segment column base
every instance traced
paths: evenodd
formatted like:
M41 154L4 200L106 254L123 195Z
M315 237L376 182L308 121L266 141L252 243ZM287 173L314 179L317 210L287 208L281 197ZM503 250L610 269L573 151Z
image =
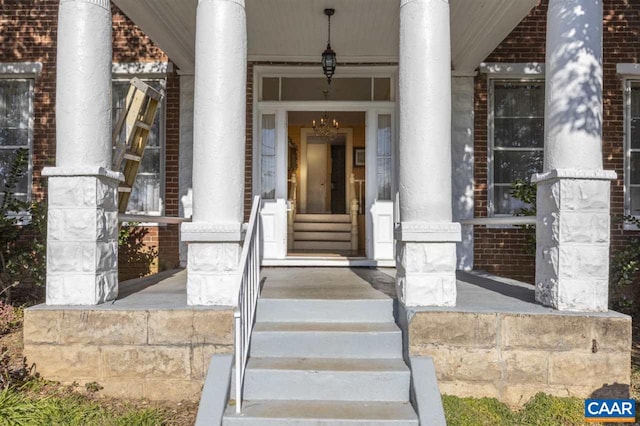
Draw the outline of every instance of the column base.
M242 248L242 229L240 224L214 224L193 222L182 223L182 240L188 242L187 279L187 304L192 305L197 305L235 307L238 302L238 296L241 280L239 265Z
M453 223L434 224L420 223L401 223L396 230L396 288L399 300L406 306L414 307L425 306L455 306L457 293L456 286L456 242L460 241L461 233L459 224Z
M607 312L608 308L610 221L610 181L616 178L615 172L598 170L573 170L561 169L533 176L532 181L537 183L536 265L535 292L536 301L561 311Z
M49 200L48 207L46 300L48 305L96 305L116 298L118 293L118 238L117 187L122 175L102 168L44 168L43 176L49 176L48 185Z

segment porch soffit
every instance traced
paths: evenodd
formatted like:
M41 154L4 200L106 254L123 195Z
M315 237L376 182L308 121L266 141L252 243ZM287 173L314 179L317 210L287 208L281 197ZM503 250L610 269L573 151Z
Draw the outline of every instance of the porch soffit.
M319 62L320 55L326 44L327 24L323 9L330 6L336 9L336 15L332 19L331 42L340 62L369 62L374 63L397 62L399 39L399 0L246 0L249 60L268 61ZM459 73L473 72L479 65L540 0L451 0L452 69ZM150 36L168 55L182 71L188 73L193 71L195 55L196 0L114 0L115 4Z

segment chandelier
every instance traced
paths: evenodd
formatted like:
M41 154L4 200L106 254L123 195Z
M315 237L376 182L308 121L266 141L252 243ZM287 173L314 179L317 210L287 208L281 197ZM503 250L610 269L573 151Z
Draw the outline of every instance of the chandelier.
M322 54L322 66L323 72L326 77L329 85L331 84L331 80L334 74L336 66L336 53L332 50L330 42L330 24L331 16L335 14L335 10L331 8L326 8L328 9L324 9L324 13L328 18L328 39L327 46L325 50Z
M326 112L320 120L318 125L314 119L312 125L314 132L315 136L323 137L327 138L332 139L336 136L339 129L339 122L335 119L330 120Z

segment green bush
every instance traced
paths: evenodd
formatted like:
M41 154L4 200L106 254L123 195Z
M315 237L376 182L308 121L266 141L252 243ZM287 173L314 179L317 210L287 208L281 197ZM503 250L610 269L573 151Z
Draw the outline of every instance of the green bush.
M46 270L46 205L41 202L29 203L16 197L15 188L27 171L28 165L28 150L19 148L15 153L10 170L4 180L4 193L0 205L0 298L6 301L11 301L11 290L21 284L32 284L38 286L43 286L45 282Z

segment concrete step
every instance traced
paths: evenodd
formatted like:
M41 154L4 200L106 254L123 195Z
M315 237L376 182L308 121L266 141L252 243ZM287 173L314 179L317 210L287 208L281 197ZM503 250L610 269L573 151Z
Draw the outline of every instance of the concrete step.
M350 223L351 221L350 215L346 214L296 214L295 222L328 222L333 223L346 222Z
M405 402L409 401L410 371L402 359L365 359L293 358L267 358L251 357L245 370L244 385L244 398L248 400L329 400L352 401L392 401Z
M322 222L318 223L310 222L306 222L294 223L294 230L296 233L302 231L302 232L307 231L315 232L313 231L326 232L351 232L351 225L350 221L347 223L340 223Z
M299 231L294 234L295 241L351 241L351 232L305 232Z
M347 251L351 250L351 241L342 242L344 241L294 241L294 250L326 250Z
M268 298L263 296L258 302L256 322L329 322L333 323L346 322L385 322L390 323L394 321L393 314L393 299L343 299L336 300L324 299L296 299Z
M272 357L359 358L402 358L402 338L401 331L394 322L369 323L289 322L257 322L253 330L250 353L250 357Z
M418 426L419 422L411 404L404 402L389 402L369 401L355 402L333 401L280 401L266 400L264 401L245 401L242 407L243 411L241 415L235 414L235 407L228 406L223 421L223 425L262 426L279 426L283 425L294 426L328 425L335 426L369 425L382 426Z

